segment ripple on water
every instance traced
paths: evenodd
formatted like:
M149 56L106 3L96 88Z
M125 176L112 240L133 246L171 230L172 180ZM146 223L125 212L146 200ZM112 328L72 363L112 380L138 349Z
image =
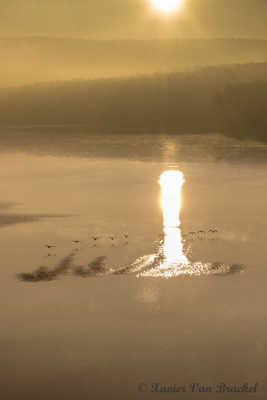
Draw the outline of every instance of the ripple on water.
M151 268L146 268L142 271L137 274L137 277L148 277L163 278L167 279L182 276L211 276L213 275L224 276L236 273L240 273L244 271L244 267L240 264L229 264L218 262L200 262L195 262L186 264L166 265L167 264L156 265L158 266L152 265Z

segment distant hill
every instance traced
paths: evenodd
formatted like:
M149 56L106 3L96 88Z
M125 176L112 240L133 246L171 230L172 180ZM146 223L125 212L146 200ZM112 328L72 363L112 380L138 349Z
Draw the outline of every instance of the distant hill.
M13 126L44 125L82 126L83 130L94 133L144 133L159 134L166 133L170 134L218 132L242 138L246 137L267 141L267 63L261 64L209 67L190 72L143 76L132 78L108 79L85 81L62 82L5 89L0 89L0 127Z
M0 69L0 87L16 86L41 82L81 79L92 79L128 76L144 74L175 72L189 70L197 66L244 63L254 63L267 62L267 40L231 39L205 40L201 39L137 40L119 40L103 41L63 38L28 37L24 38L0 39L0 52L1 56Z

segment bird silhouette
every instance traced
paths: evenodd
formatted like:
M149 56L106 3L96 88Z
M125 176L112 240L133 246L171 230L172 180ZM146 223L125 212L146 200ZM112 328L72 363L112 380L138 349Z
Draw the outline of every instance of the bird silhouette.
M95 242L96 241L101 238L98 236L92 236L92 238Z
M204 239L206 232L202 230L199 230L197 233L198 240L199 239L201 240Z
M216 228L212 228L208 230L208 232L213 233L218 233L218 229Z
M190 239L194 240L195 239L197 235L196 232L189 232L188 235Z
M216 237L217 232L218 234L218 229L214 228L210 228L208 231L208 238L211 239L215 239Z
M45 257L48 257L46 258L50 257L54 257L57 255L55 254L48 253Z

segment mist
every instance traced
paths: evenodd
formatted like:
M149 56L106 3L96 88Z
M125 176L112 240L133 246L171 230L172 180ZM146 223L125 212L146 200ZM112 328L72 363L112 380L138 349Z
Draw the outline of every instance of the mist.
M35 38L11 39L0 40L1 63L0 68L0 87L20 86L40 82L51 82L78 79L92 79L133 76L144 74L162 73L184 71L189 71L200 65L204 66L225 64L267 62L267 40L228 40L224 39L210 40L191 39L185 40L180 39L164 40L103 40L99 41L64 38L33 37Z
M0 187L1 321L1 399L6 400L83 400L87 399L152 400L174 392L183 400L197 400L197 392L218 394L217 388L223 388L221 400L235 400L237 392L254 392L256 400L266 398L266 284L267 118L267 0L68 0L0 0Z
M41 125L45 126L58 125L81 126L90 133L149 133L160 134L211 133L222 133L242 138L252 138L266 141L267 113L266 99L267 91L267 64L254 64L210 67L200 68L192 72L146 75L129 78L73 81L34 85L0 90L0 117L2 129L8 126L18 126Z

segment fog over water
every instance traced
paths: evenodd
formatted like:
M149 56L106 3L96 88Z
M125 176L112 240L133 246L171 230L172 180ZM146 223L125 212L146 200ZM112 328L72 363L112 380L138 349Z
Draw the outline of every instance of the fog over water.
M267 1L260 0L103 0L99 2L60 0L0 0L0 321L0 398L4 400L111 400L163 399L174 397L184 400L198 398L228 400L251 398L266 400L267 327L266 316L267 124Z
M119 398L137 399L139 382L188 385L193 381L215 384L222 382L260 384L256 398L264 398L264 367L266 360L265 292L264 281L267 256L265 245L266 191L266 146L256 142L242 142L220 136L186 135L182 136L122 135L91 136L79 133L74 137L62 131L51 130L50 134L33 129L7 135L1 145L1 160L0 245L2 258L1 279L1 295L9 300L1 310L1 317L4 322L1 330L2 354L2 391L6 398L16 398L20 393L30 399L87 397L106 398L113 392ZM163 171L175 169L183 173L185 181L182 189L181 226L178 230L164 234L158 180ZM168 273L181 267L181 253L186 257L191 273L167 279L164 259L176 261L169 265ZM220 397L228 398L235 395L219 393ZM188 390L184 398L196 396ZM165 278L155 272L165 270ZM155 393L146 393L147 398L154 398ZM170 243L176 244L170 254Z

